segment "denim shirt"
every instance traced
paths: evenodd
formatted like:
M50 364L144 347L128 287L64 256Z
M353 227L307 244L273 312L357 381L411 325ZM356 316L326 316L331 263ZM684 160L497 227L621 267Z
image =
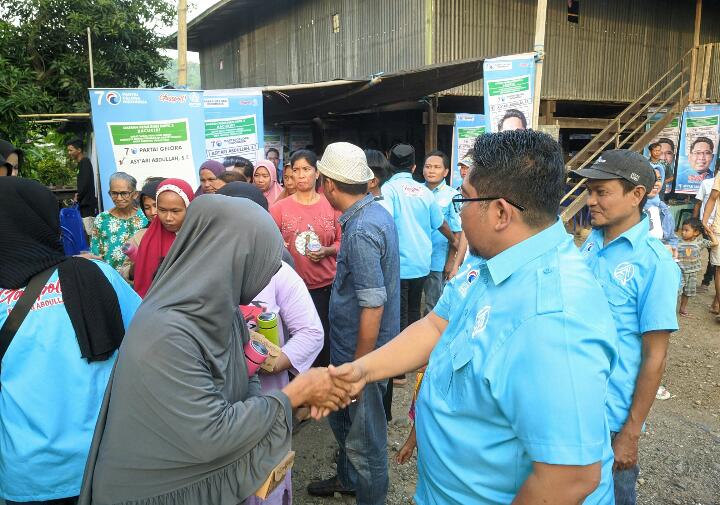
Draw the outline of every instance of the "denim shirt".
M354 360L362 308L384 307L376 348L385 344L399 333L400 309L400 277L398 236L394 221L385 208L374 200L373 196L369 194L349 208L339 219L342 229L341 247L337 255L337 271L330 298L330 324L331 362L336 365Z

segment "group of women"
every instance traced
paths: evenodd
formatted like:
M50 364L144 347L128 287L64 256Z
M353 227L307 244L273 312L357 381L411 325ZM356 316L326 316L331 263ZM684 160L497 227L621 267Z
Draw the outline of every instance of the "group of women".
M67 499L70 505L80 493L81 465L89 451L80 503L239 503L248 498L288 452L293 424L292 410L304 404L340 408L348 402L324 369L310 369L327 351L327 302L317 293L331 285L340 237L337 215L317 189L316 157L309 151L296 154L290 170L297 191L279 186L273 163L260 161L253 171L253 184L241 182L217 183L222 174L217 163L204 162L200 170L201 185L195 192L184 180L149 178L138 193L136 179L119 171L111 177L109 191L114 207L96 217L90 257L103 262L64 258L58 240L57 204L49 190L32 181L15 177L0 188L4 201L13 201L13 209L0 204L0 229L5 237L0 252L24 268L15 275L0 275L0 290L23 290L39 272L58 264L63 289L46 287L45 292L58 294L54 307L82 303L94 311L58 312L57 336L42 336L50 345L33 350L54 361L75 359L67 334L76 333L78 344L92 347L104 323L113 325L114 334L125 335L121 348L119 338L104 344L100 365L91 354L70 368L75 375L53 387L41 387L21 419L6 420L6 410L0 409L0 436L6 469L24 459L34 461L30 480L27 474L0 475L0 488L18 491L5 497L8 503ZM272 371L248 379L243 349L250 335L239 306L252 305L278 314L281 353ZM50 447L53 441L32 436L36 425L45 429L44 417L62 419L66 398L83 398L76 415L83 423L54 422L49 432L65 430L72 443L60 448ZM8 378L4 365L0 375L0 402L18 403L11 395L32 389L45 375L33 373ZM246 503L291 504L290 474L266 500L251 496ZM33 440L32 454L52 454L46 459L4 450L20 435ZM42 332L49 333L36 314L36 324L22 329L16 341L33 343ZM59 476L53 459L71 446L75 456ZM10 346L2 364L27 357L24 347ZM96 285L103 301L117 300L101 311L92 299ZM29 248L43 253L21 258L14 254ZM94 383L92 396L72 385ZM72 290L76 284L87 290L79 302ZM22 226L30 217L44 226ZM66 362L54 366L62 376ZM25 434L8 433L13 425ZM93 411L101 413L95 426ZM99 323L92 318L107 313Z

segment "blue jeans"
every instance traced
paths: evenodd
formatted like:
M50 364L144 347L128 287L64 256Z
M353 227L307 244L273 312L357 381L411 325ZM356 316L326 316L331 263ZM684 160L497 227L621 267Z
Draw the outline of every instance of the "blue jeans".
M616 505L636 505L637 499L636 484L640 469L639 464L627 469L613 471L615 502ZM616 432L611 432L611 440L613 440L617 434Z
M389 485L387 455L387 425L383 403L383 398L386 388L386 381L366 385L359 399L348 407L329 415L329 424L340 447L337 463L337 475L344 488L356 490L357 505L381 505L385 503Z

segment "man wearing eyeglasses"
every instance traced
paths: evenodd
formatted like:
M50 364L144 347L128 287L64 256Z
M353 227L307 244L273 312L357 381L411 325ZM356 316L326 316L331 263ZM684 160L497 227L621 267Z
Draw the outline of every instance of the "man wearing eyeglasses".
M418 368L429 361L416 404L416 428L418 448L418 482L414 501L419 505L441 504L612 504L612 454L605 412L606 384L617 359L616 334L610 311L601 289L557 216L565 179L561 147L547 135L531 130L517 130L479 136L472 151L473 165L455 200L472 255L446 287L434 310L377 351L330 371L339 380L350 382L356 394L365 384Z

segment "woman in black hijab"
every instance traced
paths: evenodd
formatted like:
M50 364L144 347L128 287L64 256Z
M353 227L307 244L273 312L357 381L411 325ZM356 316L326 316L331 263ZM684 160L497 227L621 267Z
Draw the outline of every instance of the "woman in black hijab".
M0 155L9 166L5 174L1 173L5 170L4 164L0 164L0 176L4 175L11 176L18 176L21 170L24 159L24 153L21 149L16 149L10 142L0 139Z
M45 284L6 349L0 371L0 484L0 495L9 503L42 500L70 503L79 493L82 475L103 393L114 363L114 357L124 335L125 329L141 300L109 266L81 258L65 256L60 238L58 201L49 190L37 182L16 177L1 177L0 182L0 256L4 258L0 266L0 325L4 325L24 295L26 287L37 274Z

